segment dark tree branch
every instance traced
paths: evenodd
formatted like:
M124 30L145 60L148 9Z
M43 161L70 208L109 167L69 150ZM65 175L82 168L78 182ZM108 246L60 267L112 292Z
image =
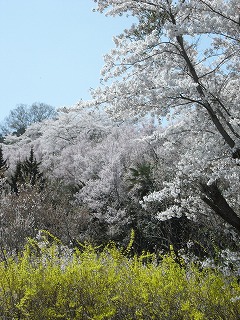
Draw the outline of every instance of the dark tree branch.
M200 183L200 189L202 193L202 197L201 198L215 213L232 226L240 233L240 218L235 212L229 205L219 189L216 182L210 185L208 185L204 183Z

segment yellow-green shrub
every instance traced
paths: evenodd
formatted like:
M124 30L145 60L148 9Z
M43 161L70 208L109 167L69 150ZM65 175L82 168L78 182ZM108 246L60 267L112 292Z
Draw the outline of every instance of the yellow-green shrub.
M191 265L183 267L176 261L174 254L166 255L160 258L144 253L139 257L128 258L123 251L116 249L114 245L110 245L100 252L92 247L87 245L81 250L70 251L63 247L55 239L51 245L47 244L41 245L31 239L20 256L8 258L0 264L0 319L30 319L34 320L55 319L92 319L96 320L115 319L153 319L170 320L191 319L195 320L208 319L222 319L235 320L240 318L240 289L235 277L224 276L221 272L211 269L205 269L199 270L198 266Z

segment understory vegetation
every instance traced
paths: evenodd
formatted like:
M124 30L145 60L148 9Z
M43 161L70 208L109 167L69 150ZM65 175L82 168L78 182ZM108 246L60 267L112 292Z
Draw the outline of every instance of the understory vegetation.
M234 320L240 317L240 287L236 277L224 275L218 268L203 267L198 262L186 264L183 258L177 257L173 251L166 255L158 255L143 253L139 256L132 254L130 245L125 249L119 249L112 243L100 249L86 244L72 250L64 246L55 238L43 231L37 240L29 239L22 253L17 256L9 256L0 263L0 315L2 319L30 319L34 320L55 319L120 319L156 319L169 320L190 319L194 320L207 319L225 319Z

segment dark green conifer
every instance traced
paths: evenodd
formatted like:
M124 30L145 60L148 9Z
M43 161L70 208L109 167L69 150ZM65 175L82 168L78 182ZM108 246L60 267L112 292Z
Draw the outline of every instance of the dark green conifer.
M42 162L37 162L36 157L35 159L33 148L31 148L29 158L22 162L22 170L24 178L26 183L30 183L30 185L34 186L37 182L41 181L42 183L43 177L43 173L40 172L39 167L41 163Z
M19 191L19 186L23 185L27 185L35 186L38 182L41 189L43 186L44 181L43 177L43 174L39 169L41 162L37 162L36 157L35 159L33 148L31 148L29 158L28 158L21 162L19 161L17 164L14 172L10 179L9 183L13 192L18 193Z
M20 161L18 161L16 165L15 171L14 172L11 176L9 182L9 186L10 184L11 189L14 193L18 194L19 188L20 185L23 184L24 180L22 170L22 165Z
M6 172L8 168L7 164L7 160L4 160L3 155L2 146L0 146L0 178L3 178L5 176L5 172Z
M127 180L130 181L129 190L133 189L136 185L138 188L138 195L142 198L148 194L152 189L153 191L153 182L152 171L152 167L150 164L146 163L140 163L142 164L137 164L136 168L129 168L131 175L131 177Z

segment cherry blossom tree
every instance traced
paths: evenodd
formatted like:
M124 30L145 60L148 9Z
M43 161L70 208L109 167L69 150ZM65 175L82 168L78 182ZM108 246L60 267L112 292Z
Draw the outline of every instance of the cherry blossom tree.
M236 160L228 156L228 150L224 142L217 144L213 155L212 150L216 142L217 131L208 130L209 123L201 121L200 127L193 110L186 115L181 120L166 128L156 127L151 123L114 123L102 113L81 111L62 113L57 120L30 125L21 137L8 136L2 146L4 158L8 158L9 168L9 177L13 174L18 161L25 161L32 149L41 170L47 179L59 186L57 192L69 206L63 207L61 222L68 227L60 230L68 232L70 236L64 235L58 230L54 230L63 238L85 240L101 243L112 239L121 243L127 243L131 228L135 229L135 249L141 251L142 249L153 250L155 246L167 248L173 242L178 249L185 243L196 236L196 228L200 224L205 226L205 233L211 224L215 231L219 225L214 222L208 206L201 203L200 181L209 181L214 175L219 178L224 195L236 211L237 207L236 195L239 191L237 181ZM50 209L44 219L44 225L52 230L53 225L47 220L59 215L54 210L51 217L51 201L49 201ZM63 215L70 210L73 204L79 213L75 213L78 225L76 225L72 215ZM71 191L72 199L65 199L65 190ZM51 193L46 184L43 191L46 195ZM42 206L35 214L41 215ZM227 189L227 181L231 183L231 188Z
M125 13L132 14L138 22L119 36L114 38L116 48L105 56L105 66L102 71L103 80L107 81L112 78L118 78L114 83L92 91L97 103L108 102L110 111L117 117L144 114L151 112L160 116L165 116L177 108L177 113L180 107L203 109L228 146L233 149L234 157L238 157L239 127L238 123L239 117L239 93L237 89L239 85L239 79L237 72L239 65L239 5L237 1L214 1L204 0L174 1L166 0L162 1L154 0L149 1L143 0L133 1L111 0L97 0L97 10L113 16Z
M208 223L212 221L210 208L222 218L229 223L238 229L238 224L233 224L239 220L237 213L239 212L239 168L236 164L236 160L229 156L227 147L223 140L220 139L216 130L209 131L209 123L202 122L199 124L192 110L182 121L167 128L165 132L157 135L155 133L153 137L164 149L164 153L165 157L172 159L171 169L173 173L163 180L162 188L159 190L147 195L144 199L144 205L156 202L161 205L161 209L158 215L159 219L163 220L184 215L191 219ZM216 191L217 200L213 199Z
M235 0L188 0L184 1L160 0L95 0L98 11L112 16L126 14L134 16L137 22L129 29L114 38L116 48L105 56L105 65L102 71L102 86L92 91L94 105L105 105L109 113L117 119L126 119L130 117L140 117L151 113L161 118L177 118L180 122L164 133L177 137L171 145L181 137L181 152L175 178L165 182L163 189L146 197L147 202L158 199L161 203L166 197L171 199L172 205L159 213L160 218L178 217L184 214L192 217L207 214L213 211L240 232L239 203L239 174L238 169L240 154L240 131L239 60L240 45L239 3Z

